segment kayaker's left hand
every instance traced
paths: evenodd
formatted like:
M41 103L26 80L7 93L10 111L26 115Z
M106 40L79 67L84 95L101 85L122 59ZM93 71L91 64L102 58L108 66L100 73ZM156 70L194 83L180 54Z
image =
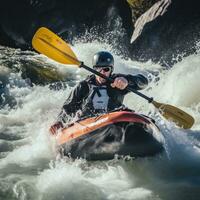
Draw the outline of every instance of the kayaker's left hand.
M127 79L126 79L123 77L117 77L111 85L113 88L115 87L121 90L125 89L128 85L128 83Z
M57 133L57 131L61 128L63 128L63 126L62 122L58 122L60 121L57 122L51 126L49 130L53 135Z

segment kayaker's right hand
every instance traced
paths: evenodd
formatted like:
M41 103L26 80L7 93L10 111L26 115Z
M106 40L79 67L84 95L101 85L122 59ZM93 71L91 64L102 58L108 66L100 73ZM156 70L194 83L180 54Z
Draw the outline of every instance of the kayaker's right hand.
M62 122L56 122L55 124L51 126L49 130L53 135L57 133L57 131L61 128L63 128L63 126Z

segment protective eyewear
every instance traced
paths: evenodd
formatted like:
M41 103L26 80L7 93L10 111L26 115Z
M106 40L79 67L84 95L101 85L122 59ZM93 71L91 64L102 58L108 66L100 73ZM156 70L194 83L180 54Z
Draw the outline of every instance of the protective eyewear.
M112 70L112 68L110 67L105 67L98 70L101 71L108 72Z

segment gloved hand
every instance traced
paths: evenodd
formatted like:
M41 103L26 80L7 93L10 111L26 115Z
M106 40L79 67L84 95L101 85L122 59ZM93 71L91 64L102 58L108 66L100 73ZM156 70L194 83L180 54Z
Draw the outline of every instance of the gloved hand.
M121 90L125 89L128 85L128 80L127 82L126 78L122 77L118 77L116 78L115 78L113 83L110 85L114 88L115 87Z
M59 121L57 122L51 126L49 130L53 135L56 134L59 129L64 127L62 123L62 122Z

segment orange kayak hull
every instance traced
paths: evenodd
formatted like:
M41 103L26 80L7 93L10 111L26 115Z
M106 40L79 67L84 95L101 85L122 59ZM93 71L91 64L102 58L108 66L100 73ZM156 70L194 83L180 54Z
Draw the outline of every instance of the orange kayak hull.
M104 159L112 159L116 154L125 156L128 155L136 157L141 156L149 156L157 154L163 150L163 143L161 138L161 134L158 128L155 124L152 119L146 116L137 114L131 111L116 111L85 119L78 121L63 129L56 135L56 140L59 146L63 146L66 154L70 153L74 157L83 157L87 159L95 160Z

